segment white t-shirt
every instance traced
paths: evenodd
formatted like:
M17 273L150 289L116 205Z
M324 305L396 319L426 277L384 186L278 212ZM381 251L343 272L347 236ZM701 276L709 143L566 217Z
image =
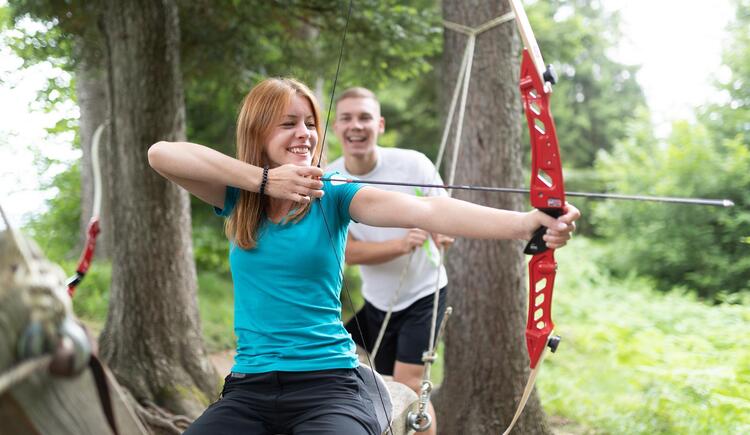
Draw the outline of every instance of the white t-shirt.
M348 177L367 180L396 181L427 184L443 184L441 177L430 160L423 154L414 150L376 147L377 163L372 171L363 175L350 174L346 169L343 156L328 165L327 171L337 171ZM439 251L430 237L424 246L415 250L402 284L398 297L393 306L393 311L403 310L419 299L435 292L438 276L440 289L447 284L447 275L444 267L439 267ZM409 259L409 255L402 255L390 261L375 265L359 265L363 283L362 290L364 298L381 311L387 311L398 288L402 273ZM352 222L349 227L349 232L352 237L360 241L377 242L404 238L409 230L400 228L380 228ZM373 187L420 196L444 196L448 193L442 188L418 188L407 186L373 185Z

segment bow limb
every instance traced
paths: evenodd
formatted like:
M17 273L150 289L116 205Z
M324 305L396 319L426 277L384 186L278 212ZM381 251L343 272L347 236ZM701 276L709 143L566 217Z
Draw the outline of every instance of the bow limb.
M99 160L99 147L101 136L106 125L106 122L99 125L94 133L91 147L94 188L94 202L92 212L92 216L89 222L86 234L87 234L85 245L77 266L75 275L71 276L67 281L68 293L72 298L76 288L83 279L89 268L95 251L97 237L100 232L99 218L101 207L102 188L101 183L101 172Z

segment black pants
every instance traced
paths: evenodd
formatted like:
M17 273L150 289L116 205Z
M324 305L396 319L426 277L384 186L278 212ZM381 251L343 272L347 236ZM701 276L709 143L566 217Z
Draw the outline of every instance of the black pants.
M427 349L429 345L434 299L433 293L418 300L406 308L392 313L374 363L377 372L384 375L393 375L395 361L412 364L423 364L422 355ZM383 322L387 313L378 309L365 300L365 304L346 325L346 329L351 335L356 344L371 352ZM436 335L442 321L446 306L447 285L440 290ZM357 322L361 329L362 335L357 327Z
M226 377L221 398L207 409L187 430L184 435L247 435L251 434L328 435L381 435L372 401L365 391L359 373L353 369L337 369L312 372L273 372L257 374L243 374L233 373Z

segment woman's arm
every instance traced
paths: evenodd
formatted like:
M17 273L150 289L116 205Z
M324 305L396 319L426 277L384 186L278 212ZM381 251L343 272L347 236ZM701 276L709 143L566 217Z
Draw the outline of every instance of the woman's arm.
M258 192L262 179L263 169L246 163L204 146L187 142L168 142L162 141L150 146L148 153L149 164L159 173L187 190L207 203L223 208L226 186L231 186L250 191ZM269 196L301 202L306 202L313 198L322 197L322 182L312 178L322 176L322 172L319 168L306 166L285 165L270 170L265 191Z
M565 215L555 219L538 210L527 212L519 212L490 208L447 197L416 197L396 192L382 190L370 187L364 187L359 190L350 203L350 215L359 222L373 226L410 228L414 227L451 236L484 239L508 239L529 240L537 228L544 226L549 229L544 237L548 247L554 249L562 246L566 243L575 227L574 221L580 217L580 212L573 206L568 203Z

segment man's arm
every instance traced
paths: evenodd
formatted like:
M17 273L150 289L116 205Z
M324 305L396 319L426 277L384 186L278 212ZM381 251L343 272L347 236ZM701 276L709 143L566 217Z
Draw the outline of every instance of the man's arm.
M384 263L411 252L416 248L422 245L429 235L427 232L417 229L411 229L404 238L391 240L380 242L370 242L357 240L350 233L348 236L345 254L345 260L348 265L372 265Z

